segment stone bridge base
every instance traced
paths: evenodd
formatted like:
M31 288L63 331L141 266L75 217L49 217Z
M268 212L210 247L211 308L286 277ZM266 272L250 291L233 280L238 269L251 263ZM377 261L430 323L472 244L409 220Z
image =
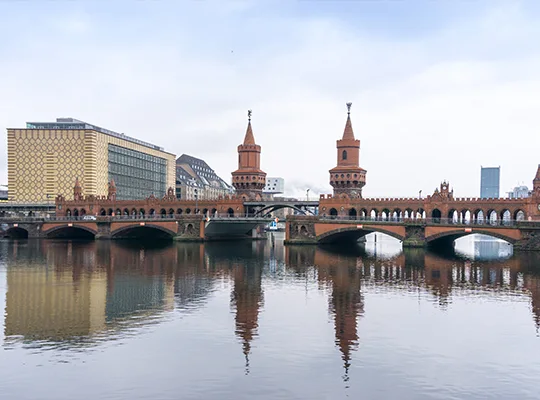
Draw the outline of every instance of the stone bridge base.
M260 221L246 221L226 220L206 221L202 215L180 215L175 218L120 219L108 217L99 217L95 220L38 220L27 222L4 221L2 236L14 238L59 238L68 239L77 238L103 240L129 239L138 238L151 240L156 239L165 239L184 242L200 242L212 240L241 239L257 240L266 239L266 234Z
M456 239L475 233L487 235L505 240L512 244L515 251L540 251L540 222L524 222L520 224L510 226L498 225L448 225L431 223L429 224L424 221L397 221L393 222L328 219L322 219L317 216L293 216L287 218L285 245L308 245L332 243L354 243L364 238L368 234L377 232L386 234L399 240L404 248L419 248L431 246L438 247L451 247Z

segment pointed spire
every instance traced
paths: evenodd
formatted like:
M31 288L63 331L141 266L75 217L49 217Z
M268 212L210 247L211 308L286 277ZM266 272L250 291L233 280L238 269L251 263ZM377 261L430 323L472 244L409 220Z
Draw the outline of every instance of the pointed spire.
M347 106L348 111L347 113L348 115L344 132L342 139L343 140L355 140L354 134L353 132L352 125L350 117L350 111L352 104L351 102L350 102L346 104Z
M78 177L76 177L75 186L73 187L78 188L79 188L81 187Z
M251 117L252 111L248 109L248 124L246 133L243 144L246 145L256 145L251 125Z
M112 187L116 187L115 183L114 178L110 180L112 181L110 182L111 186Z
M540 181L540 164L539 164L536 175L534 179L536 181Z

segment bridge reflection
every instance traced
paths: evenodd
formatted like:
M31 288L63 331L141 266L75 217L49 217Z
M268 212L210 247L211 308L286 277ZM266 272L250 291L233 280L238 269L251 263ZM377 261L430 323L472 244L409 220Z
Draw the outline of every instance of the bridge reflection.
M266 280L283 279L283 275L276 276L275 272L280 268L289 280L310 279L328 296L328 311L334 326L335 344L343 360L344 380L348 380L348 374L354 354L361 342L359 333L362 315L369 312L364 303L365 292L374 287L390 291L420 290L442 308L447 307L453 297L468 291L478 296L489 296L493 291L529 297L536 327L540 329L540 253L520 253L504 260L475 260L445 256L420 249L409 249L383 258L362 246L345 249L337 247L284 246L281 240L265 242L256 241L212 243L172 244L146 246L132 242L0 241L0 251L6 265L7 287L4 329L7 342L45 342L66 345L85 343L89 345L115 338L115 332L124 332L132 327L158 322L170 312L193 313L205 307L215 291L230 290L230 309L234 316L234 330L245 358L246 374L250 367L249 358L259 334L259 320L264 308L264 289Z

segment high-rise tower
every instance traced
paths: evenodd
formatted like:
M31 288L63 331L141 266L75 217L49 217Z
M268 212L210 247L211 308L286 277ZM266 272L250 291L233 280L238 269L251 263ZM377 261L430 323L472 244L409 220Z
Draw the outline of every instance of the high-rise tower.
M248 110L248 125L243 144L238 146L238 169L232 173L232 183L238 195L244 196L248 199L256 200L262 198L262 191L266 183L266 173L260 169L260 161L261 147L255 143L254 137L251 124L251 110Z
M330 183L333 188L334 195L338 195L344 193L353 198L358 198L362 197L362 189L366 183L366 170L359 167L359 160L360 140L356 140L353 131L350 116L350 109L353 103L347 103L348 115L342 139L337 141L337 166L330 170Z

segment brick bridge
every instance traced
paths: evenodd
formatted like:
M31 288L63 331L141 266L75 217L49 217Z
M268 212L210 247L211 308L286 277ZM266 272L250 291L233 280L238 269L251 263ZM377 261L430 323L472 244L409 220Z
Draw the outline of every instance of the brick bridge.
M257 239L263 237L263 231L261 225L270 221L270 218L256 217L223 217L205 218L201 215L183 215L167 216L156 215L154 216L137 216L133 217L115 216L57 217L49 219L37 218L0 218L0 222L3 226L3 236L11 238L40 238L119 239L137 238L170 239L181 241L200 241L222 239L237 239L246 238Z
M395 238L402 242L403 247L450 246L458 238L473 234L483 234L502 239L514 245L515 250L540 250L540 221L502 221L498 223L488 222L456 222L445 219L405 219L387 220L345 217L305 216L289 216L286 223L286 244L310 244L353 243L367 234L377 232L386 234Z
M538 241L540 218L540 165L533 180L533 188L529 197L516 199L455 198L448 182L443 182L432 194L422 198L363 198L362 191L366 183L367 171L359 166L360 140L355 138L350 117L351 103L347 103L348 113L342 138L336 142L337 165L329 171L329 182L333 189L333 195L321 195L318 201L306 201L276 202L263 193L267 176L260 166L261 146L256 144L251 123L251 111L248 112L248 124L243 143L238 146L238 169L232 172L232 182L236 193L214 199L177 199L173 188L169 188L163 197L152 196L138 200L118 200L114 179L109 182L107 195L83 195L84 180L76 179L73 194L60 194L55 201L55 215L61 220L32 222L25 228L22 220L18 227L8 224L8 231L15 234L14 228L24 229L31 236L40 237L58 236L68 228L73 228L72 233L85 231L94 237L113 238L146 233L151 228L157 233L181 239L195 238L200 239L227 235L244 237L248 233L255 237L253 228L268 220L267 216L274 210L285 207L294 208L298 213L317 214L312 216L294 216L287 221L287 243L319 243L350 240L375 231L386 233L401 240L404 246L420 246L451 241L466 234L482 233L505 239L519 249L540 250ZM243 221L237 217L260 217L259 220L247 218Z

